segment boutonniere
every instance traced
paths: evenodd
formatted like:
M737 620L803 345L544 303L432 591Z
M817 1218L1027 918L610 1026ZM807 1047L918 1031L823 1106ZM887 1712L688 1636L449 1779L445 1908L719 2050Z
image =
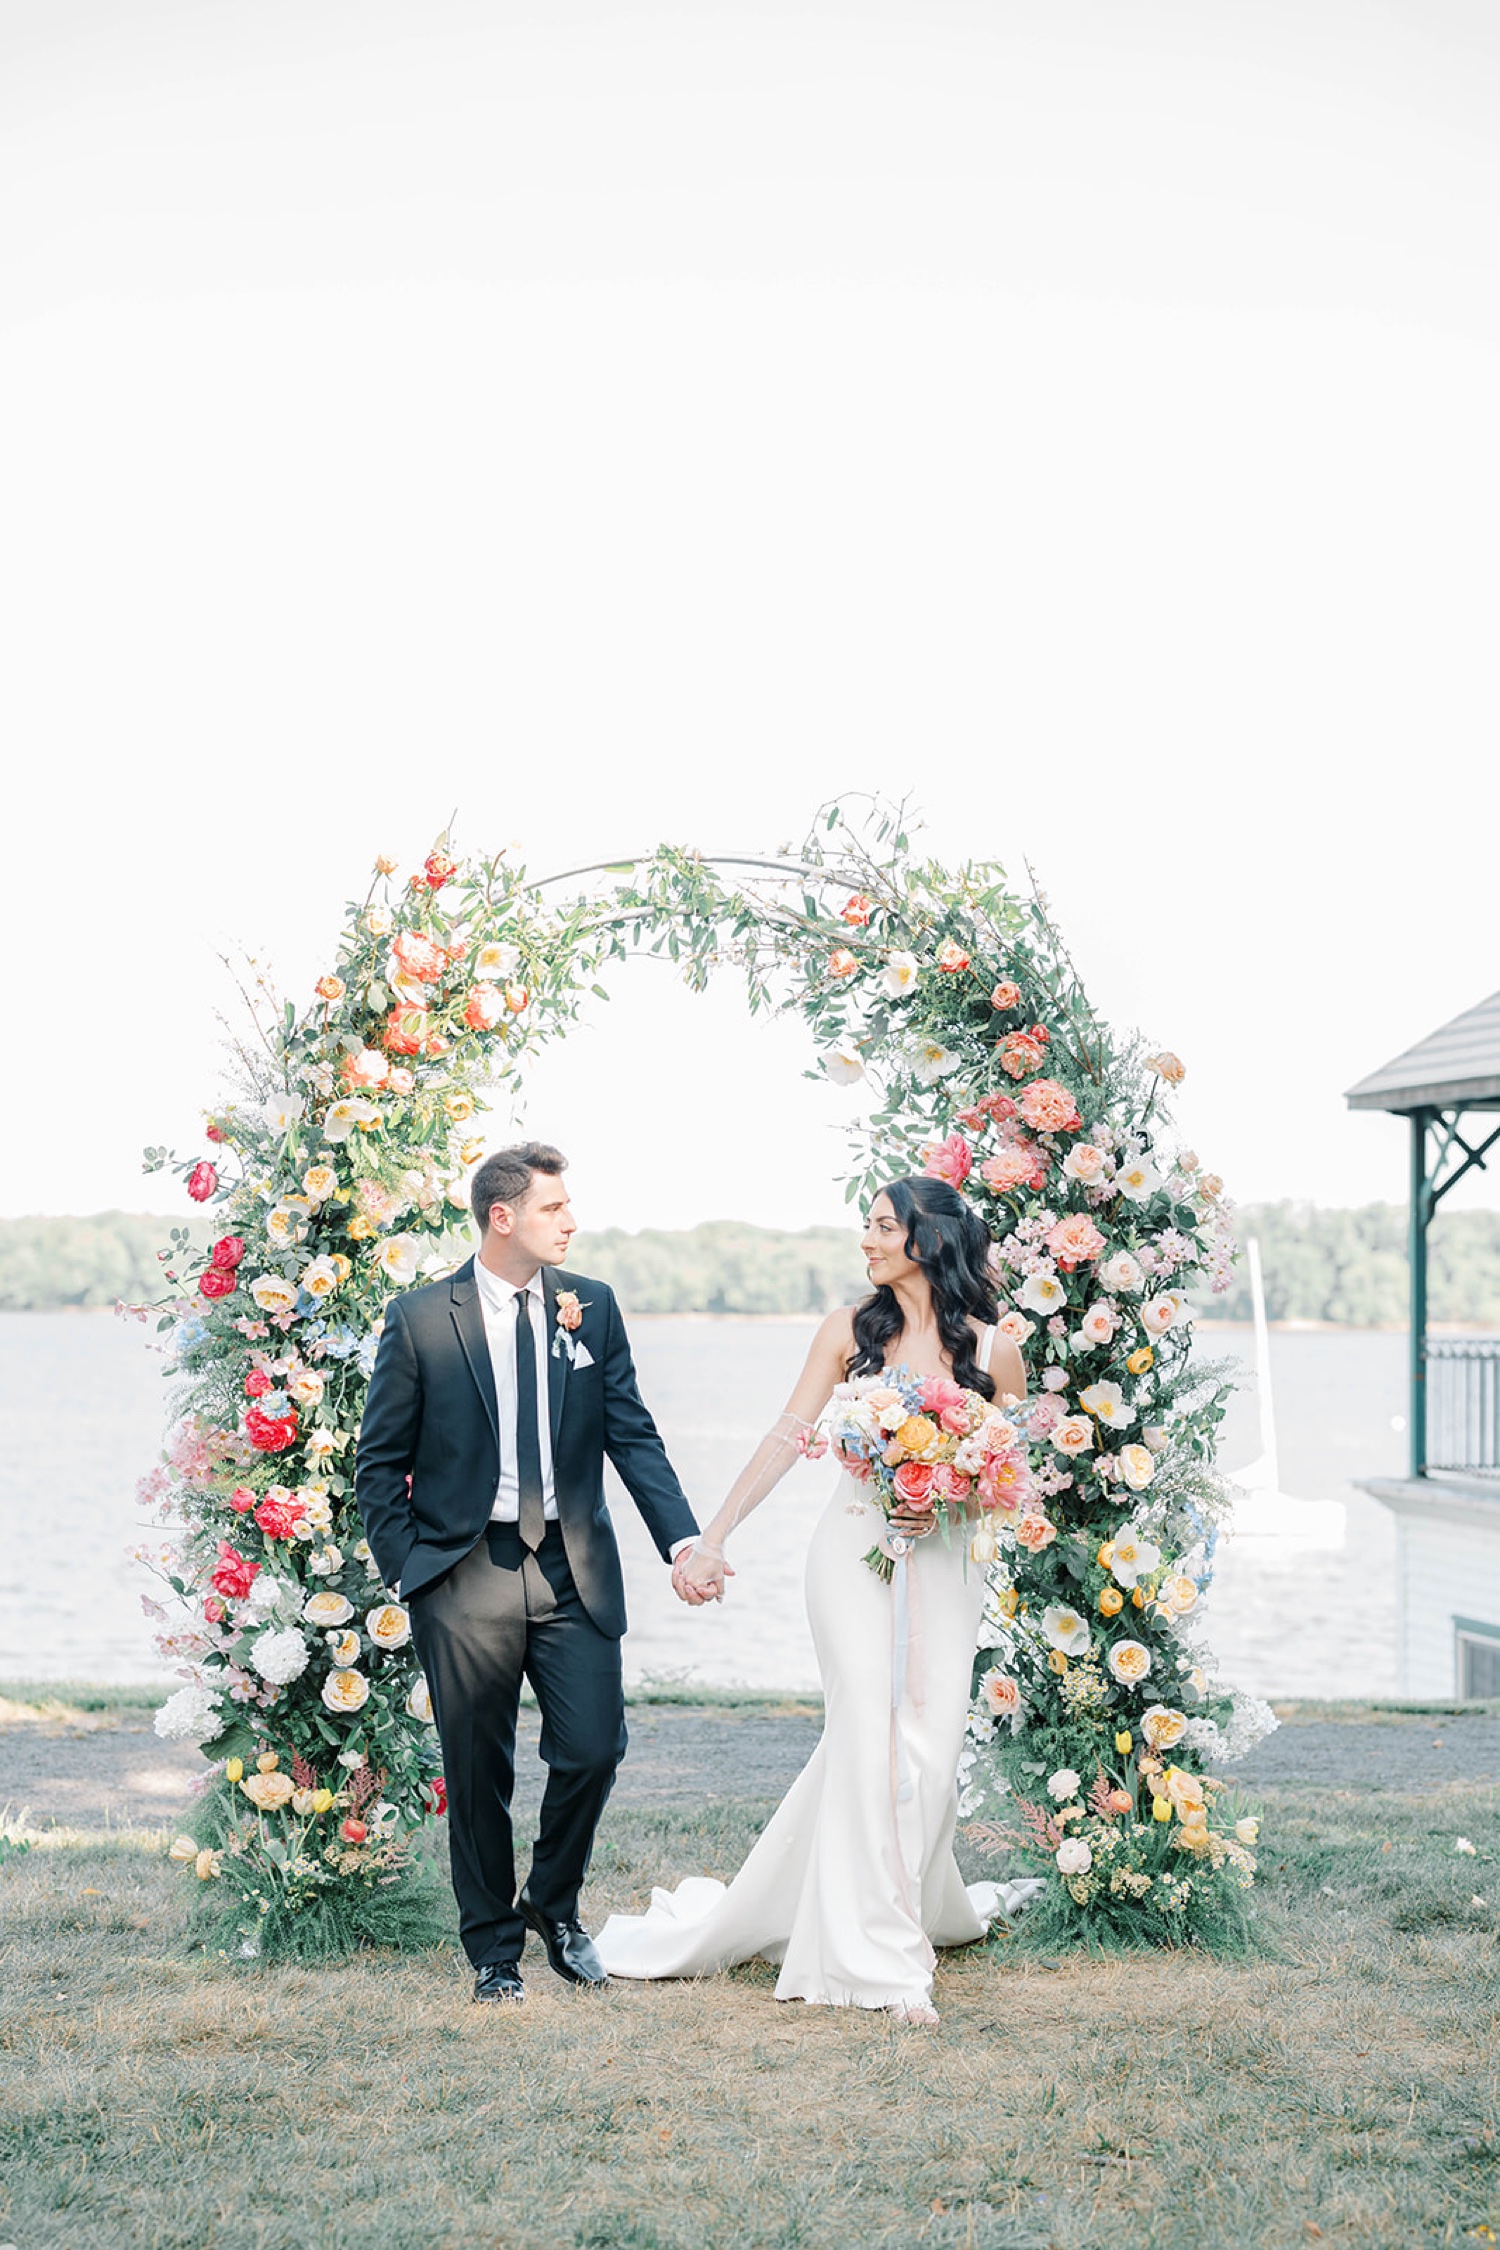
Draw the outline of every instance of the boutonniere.
M574 1291L558 1291L556 1299L556 1325L552 1349L554 1358L565 1350L570 1363L574 1360L576 1350L573 1335L581 1324L584 1305Z

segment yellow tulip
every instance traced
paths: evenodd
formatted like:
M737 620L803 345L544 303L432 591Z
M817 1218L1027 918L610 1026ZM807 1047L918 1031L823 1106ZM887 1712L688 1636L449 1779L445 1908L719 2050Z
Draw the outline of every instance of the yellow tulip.
M227 1761L225 1769L225 1778L231 1783L237 1783L242 1779L244 1770L242 1759L232 1758Z
M1014 1587L1006 1589L999 1599L999 1606L1003 1614L1008 1618L1014 1617L1017 1612L1019 1597Z
M324 1814L332 1807L334 1800L333 1792L323 1786L313 1793L313 1811L317 1814Z
M1115 1747L1118 1754L1122 1755L1129 1755L1133 1747L1133 1737L1129 1731L1122 1730L1115 1735Z
M1167 1822L1172 1818L1173 1808L1169 1799L1154 1796L1152 1804L1152 1812L1154 1820L1163 1823Z

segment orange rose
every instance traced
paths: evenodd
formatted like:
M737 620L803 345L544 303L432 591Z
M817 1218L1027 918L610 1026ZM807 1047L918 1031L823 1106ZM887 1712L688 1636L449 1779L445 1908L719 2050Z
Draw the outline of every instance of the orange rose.
M1021 998L1020 987L1010 980L1001 980L993 989L991 995L991 1004L996 1010L1007 1011L1017 1006Z
M830 956L828 966L829 974L836 979L845 979L857 972L858 966L857 957L848 948L838 948Z
M1037 1079L1019 1097L1018 1107L1025 1121L1036 1130L1053 1132L1076 1129L1081 1121L1072 1096L1054 1079Z
M505 1012L505 998L495 985L481 983L473 986L468 994L463 1020L473 1029L489 1031L493 1029Z
M1002 1066L1012 1078L1019 1079L1040 1068L1045 1058L1045 1049L1027 1032L1018 1031L1008 1035L1000 1044L997 1053Z
M343 997L346 988L342 980L335 975L329 974L320 978L315 985L315 991L318 997L329 1003L333 1003Z

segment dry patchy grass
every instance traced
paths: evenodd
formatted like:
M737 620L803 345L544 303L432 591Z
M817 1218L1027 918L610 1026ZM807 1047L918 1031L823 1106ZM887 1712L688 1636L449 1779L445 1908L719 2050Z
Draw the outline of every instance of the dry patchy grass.
M232 1967L183 1952L183 1881L137 1836L53 1836L0 1867L0 2236L21 2250L368 2250L698 2250L698 2246L971 2245L974 2250L1195 2250L1462 2242L1500 2224L1496 1923L1499 1823L1489 1793L1398 1798L1289 1792L1268 1806L1263 1960L1222 1964L1190 1953L1041 1961L1001 1946L944 1959L939 2031L901 2031L880 2015L776 2006L760 1964L707 1983L574 1994L554 1982L533 1945L525 2009L476 2009L457 1953L369 1958L329 1971ZM713 1805L702 1810L610 1813L587 1902L590 1918L639 1903L649 1883L736 1865L766 1808ZM1482 1856L1454 1855L1460 1831Z

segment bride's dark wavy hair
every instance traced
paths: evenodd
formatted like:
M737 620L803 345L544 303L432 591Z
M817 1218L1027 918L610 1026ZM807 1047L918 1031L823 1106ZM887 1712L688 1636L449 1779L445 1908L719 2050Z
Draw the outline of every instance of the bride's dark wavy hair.
M998 1294L988 1261L993 1240L978 1214L950 1184L927 1176L909 1176L887 1183L883 1190L905 1232L905 1253L919 1265L929 1285L940 1338L957 1382L990 1400L996 1394L993 1378L977 1366L971 1318L978 1317L988 1326L998 1319ZM848 1376L879 1373L885 1366L887 1350L903 1327L903 1313L893 1290L881 1285L854 1310L854 1351L844 1370Z

